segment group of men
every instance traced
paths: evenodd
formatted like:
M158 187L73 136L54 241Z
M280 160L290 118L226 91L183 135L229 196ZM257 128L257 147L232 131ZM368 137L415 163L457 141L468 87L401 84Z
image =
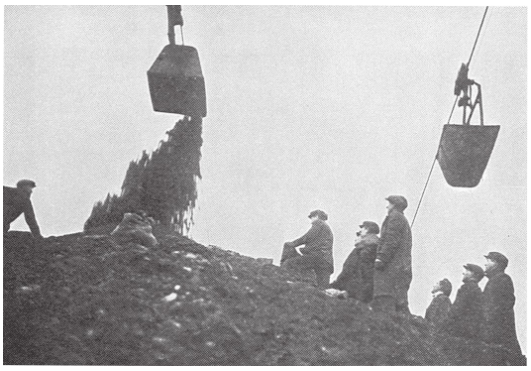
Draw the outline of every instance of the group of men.
M403 212L408 206L406 198L398 195L387 196L387 215L380 230L377 223L368 220L361 224L353 250L346 259L342 271L334 282L329 285L330 277L333 272L333 234L327 222L328 216L324 211L314 210L309 215L312 225L309 231L300 238L284 244L281 259L281 267L301 273L308 272L315 274L317 287L331 294L346 292L348 297L367 303L376 311L391 313L395 312L410 314L407 295L412 279L412 261L411 257L412 243L411 228ZM464 265L463 285L460 289L453 305L448 297L451 291L451 283L446 279L437 283L433 290L434 298L426 313L427 320L455 336L478 338L488 343L499 344L513 354L521 354L515 331L514 305L515 301L512 279L504 272L509 260L502 253L492 252L486 256L485 271L477 265L471 264ZM489 280L483 292L477 284L485 274Z
M459 289L453 304L449 298L452 290L452 284L447 278L436 283L432 291L433 299L426 311L425 318L439 331L448 333L454 336L479 340L489 343L501 345L513 355L520 355L521 351L516 334L514 308L515 299L513 282L510 276L504 273L509 261L506 256L498 252L489 252L486 256L485 270L476 264L467 264L463 266L463 284ZM488 281L483 291L478 284L486 276Z
M327 222L328 216L323 210L314 210L309 215L312 226L306 234L295 240L284 244L280 265L290 270L314 272L318 288L347 292L347 296L367 303L376 311L410 313L407 294L412 280L412 261L411 257L412 241L411 228L403 213L408 204L404 196L393 195L388 197L387 214L380 231L377 223L368 220L361 224L355 247L345 261L342 271L333 283L329 283L333 270L333 233ZM509 260L502 254L497 252L490 252L486 257L485 271L477 265L471 264L464 265L463 282L452 305L449 296L453 287L447 278L437 283L432 291L434 298L426 312L426 319L437 327L456 336L480 339L488 343L500 344L514 354L522 354L516 335L514 311L515 296L512 280L505 272ZM30 197L36 185L34 181L24 179L19 181L15 188L4 186L4 236L6 236L12 222L23 214L34 238L43 239L36 219ZM482 292L478 285L485 275L489 280ZM145 216L126 214L129 219L136 217L134 221ZM149 239L149 244L156 244L156 240Z
M407 293L412 279L412 262L411 258L412 238L410 225L404 215L404 211L408 205L406 198L399 195L393 195L386 198L387 202L387 215L382 225L381 236L376 236L380 231L376 222L366 221L360 225L359 237L355 244L355 248L345 261L343 270L331 287L338 290L347 291L349 296L369 304L376 310L391 312L395 311L409 313ZM308 271L314 271L316 278L317 286L322 289L329 288L330 277L333 272L333 234L326 221L328 217L324 211L316 210L309 214L312 225L309 231L301 237L295 240L284 244L281 260L281 265L287 269L301 272Z

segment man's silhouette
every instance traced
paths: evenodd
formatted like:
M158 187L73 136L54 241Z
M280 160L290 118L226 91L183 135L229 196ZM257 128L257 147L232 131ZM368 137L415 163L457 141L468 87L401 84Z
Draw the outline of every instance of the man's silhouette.
M10 229L10 224L18 218L23 213L33 236L38 239L43 239L38 225L30 198L33 190L36 186L34 181L24 179L17 182L16 188L3 186L4 226L4 237Z

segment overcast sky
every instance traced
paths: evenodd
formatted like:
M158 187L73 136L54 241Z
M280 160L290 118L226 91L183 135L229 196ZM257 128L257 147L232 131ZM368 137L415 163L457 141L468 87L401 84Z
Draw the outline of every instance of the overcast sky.
M364 220L383 222L387 195L400 193L408 199L407 219L412 219L454 100L453 86L460 64L467 61L485 8L477 7L244 7L183 6L185 43L197 47L206 83L208 115L203 122L202 179L191 237L204 244L212 244L255 257L271 257L278 263L283 242L297 238L309 228L308 212L317 207L326 211L334 234L335 277L352 248L358 224ZM79 232L91 211L92 205L110 192L118 193L130 161L138 158L143 150L153 150L180 116L152 111L146 72L167 42L166 8L160 5L144 7L12 6L4 7L4 185L14 185L21 177L36 180L33 203L44 236ZM413 314L423 315L430 300L433 283L445 277L454 285L453 299L460 284L463 263L484 264L484 253L500 250L511 260L507 271L515 281L518 336L523 347L526 343L526 267L527 25L525 8L490 7L468 76L482 84L486 125L502 126L482 182L474 189L459 189L448 186L437 163L413 228L414 275L409 297ZM23 217L11 226L16 229L27 230ZM462 111L455 111L452 123L460 123Z

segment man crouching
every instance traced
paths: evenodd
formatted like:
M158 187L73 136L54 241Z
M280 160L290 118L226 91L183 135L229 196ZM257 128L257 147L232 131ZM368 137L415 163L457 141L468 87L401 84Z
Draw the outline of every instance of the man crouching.
M152 231L152 225L154 222L152 218L147 215L144 211L139 210L133 213L125 213L122 221L111 233L111 237L118 243L122 245L131 242L139 244L148 247L153 247L157 245L157 241Z
M23 213L26 221L26 222L29 227L33 237L38 240L43 240L40 229L36 220L31 198L31 194L36 186L35 181L24 179L17 182L16 188L8 187L4 186L3 189L4 237L6 237L8 232L10 229L10 224L18 218Z

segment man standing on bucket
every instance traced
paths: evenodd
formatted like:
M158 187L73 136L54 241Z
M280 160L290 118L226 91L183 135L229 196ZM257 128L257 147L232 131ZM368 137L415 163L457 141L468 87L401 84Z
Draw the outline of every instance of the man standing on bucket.
M403 213L408 205L407 201L404 196L392 195L386 198L388 202L387 209L388 213L382 225L381 231L380 244L378 248L375 262L374 283L374 298L371 305L375 310L389 312L399 312L409 314L408 301L407 295L412 278L412 261L411 257L412 241L411 227Z

